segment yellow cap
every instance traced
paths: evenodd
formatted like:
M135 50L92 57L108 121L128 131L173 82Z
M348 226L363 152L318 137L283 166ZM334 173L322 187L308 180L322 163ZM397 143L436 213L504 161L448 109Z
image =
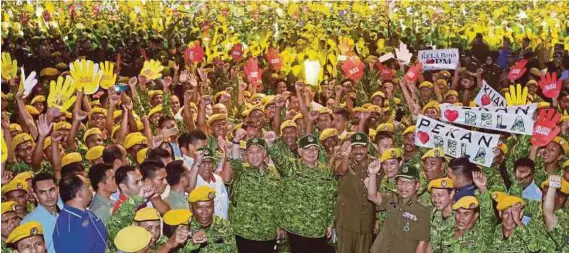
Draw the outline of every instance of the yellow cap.
M13 230L10 234L6 240L6 244L12 244L17 242L23 239L33 236L42 236L43 238L43 231L42 227L40 223L36 221L30 221L20 225Z
M264 111L262 110L261 106L257 105L255 105L244 111L243 110L242 116L244 117L248 117L253 111L258 110L262 112Z
M440 70L439 75L441 75L448 78L449 76L450 78L451 74L449 71L445 70L442 71L441 72Z
M526 84L526 86L530 87L528 86L532 85L537 87L538 86L537 81L533 80L529 80Z
M369 105L371 106L367 107L367 110L370 112L382 113L383 111L381 107L377 105Z
M219 113L221 114L217 114L211 115L207 122L207 124L211 126L214 122L222 120L227 120L227 114L223 113Z
M92 161L97 159L101 157L105 148L104 146L95 146L91 148L86 152L85 157L88 161Z
M569 182L564 179L562 179L560 191L565 194L569 194ZM542 183L541 187L543 188L545 188L549 187L549 179L547 179Z
M4 195L12 191L19 190L27 191L28 189L28 185L26 181L24 180L16 180L14 179L12 180L3 186L2 185L1 191L3 195Z
M461 198L457 201L457 202L453 204L452 208L455 210L462 208L465 209L473 209L479 206L479 202L475 197L471 196L465 196Z
M148 90L148 95L149 99L152 99L154 96L159 95L163 95L163 91L161 90L150 90L149 92Z
M174 209L167 211L164 216L164 223L168 225L174 226L181 225L185 225L189 224L192 214L190 210L186 209Z
M138 226L129 226L124 228L123 228L117 233L115 238L114 243L116 247L119 251L127 253L131 253L138 252L148 246L152 238L152 234L142 227Z
M447 177L443 178L441 178L430 181L428 185L428 191L430 192L432 188L449 189L453 189L454 185L453 180Z
M257 93L250 97L251 101L253 101L259 99L264 99L262 98L266 97L266 95L262 93Z
M96 99L98 100L95 100L91 101L90 105L93 107L98 106L102 106L101 102L99 101L101 100Z
M224 95L231 95L226 91L219 91L221 92L217 92L214 96L214 101L217 101L219 97L220 97Z
M93 114L103 114L106 118L107 114L107 110L102 108L94 108L90 111L89 111L88 115L88 119L90 120Z
M319 141L322 142L329 138L334 137L334 136L337 137L339 136L337 129L333 128L328 128L324 130L323 130L321 134L320 133Z
M393 133L395 129L394 125L390 123L383 123L377 126L379 127L376 128L376 132L383 131Z
M326 107L322 107L318 109L319 114L328 114L332 116L333 116L333 114L332 110Z
M13 201L6 201L1 203L1 215L3 215L8 212L15 212L20 209L17 203Z
M41 95L37 95L39 96L35 96L31 101L30 104L32 104L32 105L36 103L43 102L47 101L46 100L45 96Z
M402 135L405 135L409 133L415 133L416 128L413 124L413 126L410 126L405 129Z
M63 121L61 121L57 123L54 126L54 131L65 130L70 130L71 128L71 124L67 122Z
M147 156L148 148L144 148L140 150L139 150L136 155L136 160L139 164L143 163Z
M520 207L524 207L526 203L525 202L524 200L516 196L515 196L510 195L503 198L499 201L498 202L496 208L498 211L502 211L516 204L520 204Z
M458 97L458 92L455 90L449 90L445 95L444 97L445 99L449 96L454 96Z
M40 71L40 77L47 76L54 76L59 74L59 72L56 68L48 67L49 68L45 68Z
M191 204L192 203L203 201L214 200L216 191L212 188L208 186L200 186L196 188L189 194L188 200Z
M566 110L563 115L560 119L559 122L562 122L569 121L569 113L568 115Z
M385 94L381 91L378 91L372 94L374 95L371 96L371 100L373 100L374 97L378 96L384 99L386 98Z
M120 76L117 81L117 83L127 83L129 80L129 78L125 76Z
M62 167L72 163L81 162L82 160L81 154L77 152L73 152L71 153L65 154L61 160L61 165Z
M496 191L492 193L492 199L497 202L499 202L508 195L507 193L499 191Z
M33 178L34 177L34 173L31 171L25 171L27 172L22 172L16 175L13 179L14 180L20 180L25 181Z
M113 119L115 120L120 117L122 116L122 110L117 110L113 112Z
M502 151L504 155L507 155L509 150L508 147L505 143L499 143L498 146L498 148Z
M65 112L61 112L65 115L65 117L70 120L73 118L73 114L72 113L68 111L63 111Z
M113 140L116 133L120 128L120 125L117 125L113 126L113 128L111 132L111 137Z
M423 88L432 88L434 87L432 82L426 81L425 81L421 83L418 88L420 89Z
M444 158L445 156L445 154L443 148L439 148L441 147L437 148L433 148L428 151L422 156L421 160L428 158Z
M136 133L131 133L126 136L124 144L124 148L128 150L129 149L134 146L138 144L147 144L147 138L144 136L139 132L134 132Z
M371 106L373 105L370 103L366 103L361 106L361 107L367 110L367 109Z
M149 111L148 116L149 117L150 117L154 114L161 112L162 112L163 108L162 105L158 105L156 106Z
M380 162L384 162L391 159L398 159L402 158L402 153L400 149L396 148L390 148L386 150L385 150L381 156L380 161Z
M297 127L296 123L292 120L287 120L283 122L280 127L280 131L282 132L285 128L290 127L292 127L297 128Z
M44 144L43 149L44 151L51 146L52 142L52 140L51 136L49 136L45 138L44 141L43 146Z
M531 74L537 76L541 76L541 71L540 73L539 69L535 68L531 68L530 71ZM537 81L535 85L537 86Z
M447 81L443 79L438 79L437 81L436 79L436 84L439 85L439 84L442 85L447 86Z
M38 115L41 113L38 110L38 109L31 105L26 105L25 107L27 112L31 115Z
M562 137L556 136L553 140L553 142L555 142L559 144L562 148L565 155L569 154L569 143L564 139Z
M16 123L11 123L9 126L9 130L10 132L15 131L23 132L21 131L23 131L20 125Z
M137 211L133 220L138 222L147 221L160 220L160 216L159 212L155 209L154 208L146 207L147 208L143 208Z
M357 107L353 109L353 112L356 113L361 113L366 112L366 109L362 107Z
M12 141L12 145L14 150L20 145L24 143L29 141L33 144L34 143L32 138L31 135L30 135L26 133L22 133L15 136Z
M537 109L548 108L552 105L548 102L539 102L537 105Z
M83 138L83 142L86 143L87 138L92 135L99 134L102 136L102 131L98 128L91 128L86 131L85 132Z
M426 110L429 109L433 108L437 110L438 111L440 111L440 105L437 101L433 100L432 100L426 104L423 108L423 112L424 114Z
M303 115L300 113L298 113L298 114L294 116L292 120L296 123L297 120L302 119L303 119Z

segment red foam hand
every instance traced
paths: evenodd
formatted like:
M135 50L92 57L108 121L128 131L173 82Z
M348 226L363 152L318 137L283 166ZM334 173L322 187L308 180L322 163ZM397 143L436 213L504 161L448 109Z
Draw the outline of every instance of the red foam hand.
M380 76L381 80L385 81L386 80L392 80L393 76L393 70L384 65L380 63L377 63L376 66L378 69L380 73Z
M199 43L194 43L194 45L186 49L185 52L184 56L187 63L202 62L205 56L205 53Z
M364 65L359 59L355 58L351 58L344 62L344 63L341 68L342 68L344 75L354 81L357 81L363 77L364 71L363 72Z
M558 96L562 87L562 81L561 79L557 80L557 76L556 72L552 73L548 73L544 76L542 76L540 82L539 80L539 85L544 95L549 98L554 98Z
M415 65L408 70L404 77L409 82L415 82L419 77L419 73L422 69L422 65L423 64L419 63Z
M561 114L553 109L540 109L537 121L534 126L533 133L531 139L531 144L541 147L546 145L554 139L560 132L560 128L556 125L561 118Z
M274 48L269 48L266 57L267 61L271 66L273 70L280 70L280 69L282 65L282 61L278 50Z
M231 50L231 57L232 57L234 61L240 61L243 55L243 48L241 43L238 43L234 45Z
M250 58L252 59L249 59L244 67L244 70L246 74L248 81L252 84L256 84L260 82L261 76L261 72L258 66L258 61L254 58Z
M518 79L526 72L526 68L525 67L527 63L527 60L523 59L519 61L513 66L508 75L508 79L511 81L514 81Z

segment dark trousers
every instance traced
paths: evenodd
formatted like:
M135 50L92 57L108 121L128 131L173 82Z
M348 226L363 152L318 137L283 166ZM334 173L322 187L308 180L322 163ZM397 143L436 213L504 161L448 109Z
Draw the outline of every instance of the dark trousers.
M238 250L238 252L243 253L271 253L275 252L275 250L276 240L263 241L259 241L249 240L244 238L237 235L236 236L236 242Z
M287 232L290 248L291 253L333 253L334 249L328 244L326 237L318 238L309 238L298 235L288 232Z

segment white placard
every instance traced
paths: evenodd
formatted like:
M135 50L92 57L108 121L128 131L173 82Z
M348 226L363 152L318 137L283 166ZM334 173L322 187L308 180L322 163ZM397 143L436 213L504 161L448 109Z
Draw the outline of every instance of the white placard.
M483 80L483 84L479 92L475 98L475 101L477 105L482 106L507 106L507 103L505 98L497 91L487 84L485 80Z
M459 58L459 54L458 49L441 49L437 50L420 50L418 54L418 58L422 65L424 71L433 70L456 69L458 62Z
M467 155L471 162L487 167L491 166L494 157L493 150L498 146L500 135L496 134L490 134L468 130L427 117L423 115L419 115L416 125L415 140L415 145L429 148L442 147L445 152L445 154L455 158Z
M441 113L441 120L447 122L504 132L528 135L532 135L533 127L535 122L533 118L534 113L537 107L537 104L530 104L517 106L493 107L472 107L458 106L446 103L440 105Z

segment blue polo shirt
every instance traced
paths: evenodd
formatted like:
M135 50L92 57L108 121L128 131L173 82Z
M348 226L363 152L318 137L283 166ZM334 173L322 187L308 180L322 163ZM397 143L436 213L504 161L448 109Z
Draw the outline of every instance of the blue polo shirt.
M461 198L467 196L475 196L475 192L477 189L477 188L474 184L470 184L457 189L456 188L456 193L453 199L453 203L457 201Z
M53 234L55 227L56 221L59 214L54 215L45 209L42 205L38 205L32 212L25 216L21 223L22 224L32 221L36 221L40 223L42 227L43 231L43 235L46 247L48 253L56 253L53 243ZM60 199L57 204L58 208L61 209L63 205Z
M99 218L90 211L83 211L67 205L64 206L57 219L53 236L55 251L59 253L77 253L81 252L90 253L104 253L107 245L107 232L104 224Z

